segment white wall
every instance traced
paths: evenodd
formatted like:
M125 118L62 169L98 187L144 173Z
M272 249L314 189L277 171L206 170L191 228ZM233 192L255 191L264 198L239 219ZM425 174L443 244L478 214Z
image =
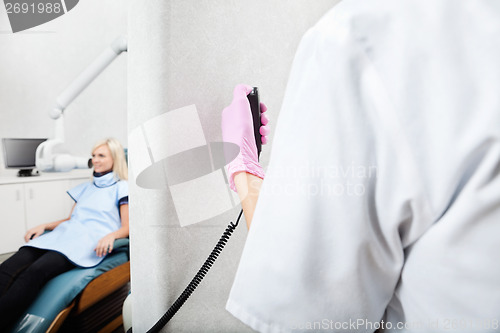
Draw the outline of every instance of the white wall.
M127 17L129 0L81 0L75 8L64 15L50 22L23 32L12 34L6 12L2 6L0 10L0 137L52 137L54 129L54 121L50 119L47 112L53 107L56 98L88 64L94 60L119 34L127 34ZM72 153L84 156L88 156L94 143L103 137L114 136L127 146L127 56L125 52L113 63L66 109L66 141ZM0 160L0 172L4 171L4 163ZM0 158L3 159L3 152L0 152Z
M174 109L192 104L196 104L207 142L221 141L220 117L222 109L230 103L234 86L239 82L259 86L262 100L268 105L272 129L276 123L293 57L301 36L326 11L339 0L296 0L292 1L272 0L235 1L219 0L160 0L148 1L134 0L130 10L129 94L129 131L133 131L147 121ZM221 235L230 219L234 219L239 211L230 212L217 221L210 221L183 228L179 227L169 190L148 190L138 187L131 178L130 198L131 222L133 319L134 331L143 332L150 328L182 291L203 262ZM220 258L198 289L168 325L164 332L246 332L251 331L226 312L224 308L246 237L246 228L243 220ZM261 160L266 166L272 145L272 133L270 145L264 148ZM210 193L211 188L199 188L200 192ZM130 150L131 159L139 152Z

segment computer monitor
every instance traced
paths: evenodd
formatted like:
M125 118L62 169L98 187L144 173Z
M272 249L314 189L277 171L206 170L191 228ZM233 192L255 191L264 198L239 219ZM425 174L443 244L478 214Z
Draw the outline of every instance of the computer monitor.
M36 150L39 145L48 139L32 138L3 138L2 141L3 146L5 167L10 168L20 169L18 173L18 177L35 176L39 173L33 173L33 169L36 167Z

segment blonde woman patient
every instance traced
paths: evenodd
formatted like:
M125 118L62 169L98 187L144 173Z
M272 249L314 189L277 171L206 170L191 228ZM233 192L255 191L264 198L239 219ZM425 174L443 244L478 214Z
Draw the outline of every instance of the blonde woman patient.
M43 224L29 230L25 236L26 243L12 256L0 265L0 332L12 325L33 301L46 283L56 276L76 267L88 268L98 265L113 249L115 239L129 237L128 187L127 178L128 171L123 147L116 138L108 138L98 142L92 150L93 177L91 181L79 185L66 192L75 202L69 217L59 221Z

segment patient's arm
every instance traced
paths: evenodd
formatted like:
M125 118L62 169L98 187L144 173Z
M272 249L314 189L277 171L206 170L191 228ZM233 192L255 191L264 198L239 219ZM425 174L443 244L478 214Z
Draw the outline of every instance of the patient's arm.
M95 249L97 256L101 257L107 254L112 252L115 239L129 237L129 215L128 204L122 204L120 207L121 226L120 229L110 233L104 237L100 239Z
M234 175L234 182L241 202L248 228L250 228L251 223L263 180L260 178L252 174L244 172L239 172Z
M42 235L45 231L54 229L60 224L63 222L70 220L73 211L75 206L76 206L76 202L72 208L70 214L68 218L53 222L40 225L30 229L25 235L25 241L27 242L31 239L37 238L38 236Z

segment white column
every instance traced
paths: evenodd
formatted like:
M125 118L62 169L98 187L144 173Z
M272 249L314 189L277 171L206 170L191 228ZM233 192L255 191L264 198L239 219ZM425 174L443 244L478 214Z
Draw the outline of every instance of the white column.
M129 134L136 133L146 122L167 112L194 104L198 112L205 138L208 143L222 140L220 125L221 110L231 102L233 87L240 82L259 87L261 99L268 106L272 132L275 127L293 57L301 35L339 0L299 0L289 1L275 0L233 1L219 0L201 1L187 0L151 1L133 0L129 15L128 84L128 122ZM198 270L220 237L229 221L234 221L239 211L235 209L204 222L184 227L180 225L164 174L158 175L158 182L165 185L163 189L145 189L135 185L133 167L130 182L130 196L133 328L135 332L144 332L154 324L175 300ZM210 272L195 292L164 330L164 332L246 332L252 331L226 312L225 306L247 234L245 223L242 218L240 225ZM138 165L151 158L150 152L134 148L134 142L129 142L129 157L132 165ZM264 146L261 157L262 164L267 165L271 146ZM212 189L199 187L200 194L210 194ZM145 140L136 145L144 147L150 144Z

